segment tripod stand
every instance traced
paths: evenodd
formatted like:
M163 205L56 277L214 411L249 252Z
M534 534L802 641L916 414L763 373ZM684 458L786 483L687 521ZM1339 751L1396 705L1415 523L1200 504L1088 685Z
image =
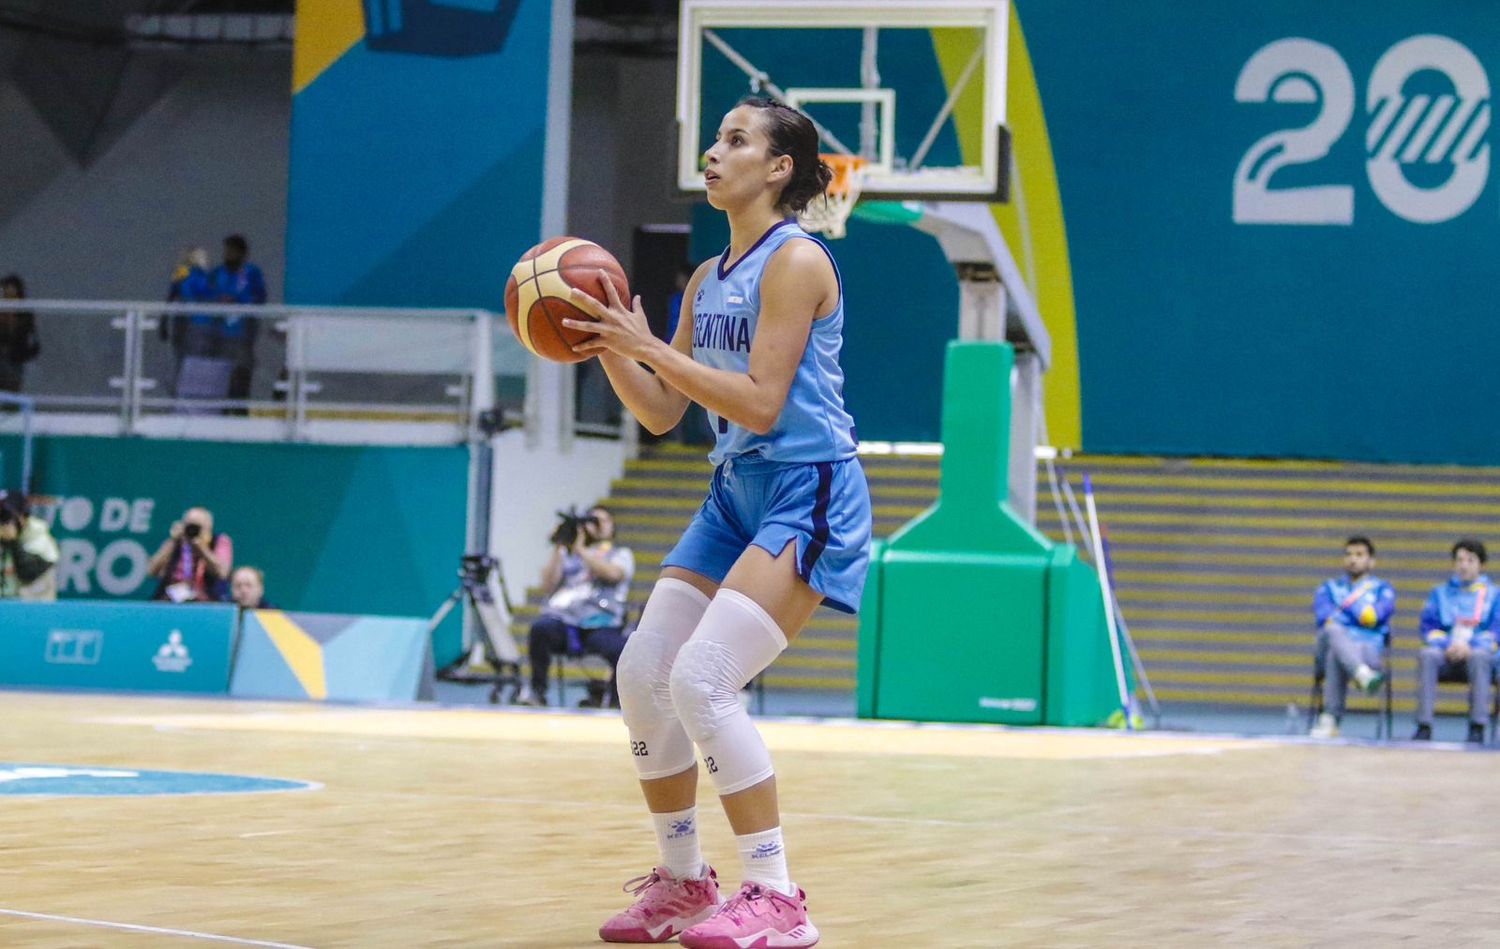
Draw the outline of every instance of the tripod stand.
M458 572L459 585L440 606L429 621L428 634L437 628L455 606L466 600L478 619L478 637L464 657L440 672L439 677L447 681L464 682L486 682L492 685L489 700L492 705L499 702L502 689L510 688L510 701L514 701L521 684L520 667L521 657L510 632L511 608L497 559L485 554L462 555ZM493 671L477 674L464 668L474 663L478 650Z

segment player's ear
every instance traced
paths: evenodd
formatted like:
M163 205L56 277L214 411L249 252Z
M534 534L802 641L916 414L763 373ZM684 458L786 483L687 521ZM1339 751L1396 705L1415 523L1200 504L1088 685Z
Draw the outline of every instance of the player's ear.
M771 167L771 172L768 179L771 183L789 182L794 168L794 162L790 155L783 155L774 156Z

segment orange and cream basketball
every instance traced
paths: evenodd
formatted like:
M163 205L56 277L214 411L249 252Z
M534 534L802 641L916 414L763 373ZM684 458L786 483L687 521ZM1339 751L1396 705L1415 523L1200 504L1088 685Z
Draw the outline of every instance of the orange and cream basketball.
M510 326L525 347L537 355L556 362L579 362L589 357L574 352L572 347L591 338L593 334L562 326L563 319L589 320L594 317L572 304L570 292L576 286L602 302L607 299L600 277L601 270L613 284L622 302L630 301L628 282L621 266L610 252L588 240L567 236L549 239L527 251L512 269L505 291L505 307Z

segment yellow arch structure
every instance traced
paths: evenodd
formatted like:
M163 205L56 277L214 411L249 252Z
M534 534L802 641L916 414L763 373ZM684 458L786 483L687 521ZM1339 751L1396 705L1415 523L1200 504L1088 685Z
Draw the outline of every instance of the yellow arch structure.
M1015 253L1025 281L1035 297L1052 342L1052 361L1044 388L1044 405L1050 442L1058 447L1082 448L1081 389L1074 293L1060 191L1040 94L1014 2L1010 7L1007 91L1007 119L1012 132L1013 158L1011 203L990 206L1005 239ZM981 89L973 82L955 105L954 118L964 162L978 165L982 136L991 132L983 127ZM974 51L973 31L933 29L933 42L944 77L950 89Z

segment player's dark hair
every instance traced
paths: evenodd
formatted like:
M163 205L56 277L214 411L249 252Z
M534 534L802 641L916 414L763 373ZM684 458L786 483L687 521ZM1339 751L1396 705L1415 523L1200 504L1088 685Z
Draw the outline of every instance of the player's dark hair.
M1476 556L1481 564L1487 563L1487 553L1485 545L1480 540L1472 538L1460 538L1453 546L1450 553L1450 557L1455 557L1460 550L1466 550Z
M242 254L248 254L248 243L244 236L237 234L231 234L224 239L223 243L228 247L232 247Z
M766 97L748 96L737 104L759 109L770 144L769 149L773 156L789 155L793 162L793 173L778 198L778 208L786 212L799 213L815 198L823 194L832 180L833 172L819 157L818 148L820 137L809 116L790 106Z
M1376 553L1375 547L1369 538L1363 535L1353 535L1347 539L1344 546L1346 547L1359 545L1365 548L1369 556L1373 557Z

